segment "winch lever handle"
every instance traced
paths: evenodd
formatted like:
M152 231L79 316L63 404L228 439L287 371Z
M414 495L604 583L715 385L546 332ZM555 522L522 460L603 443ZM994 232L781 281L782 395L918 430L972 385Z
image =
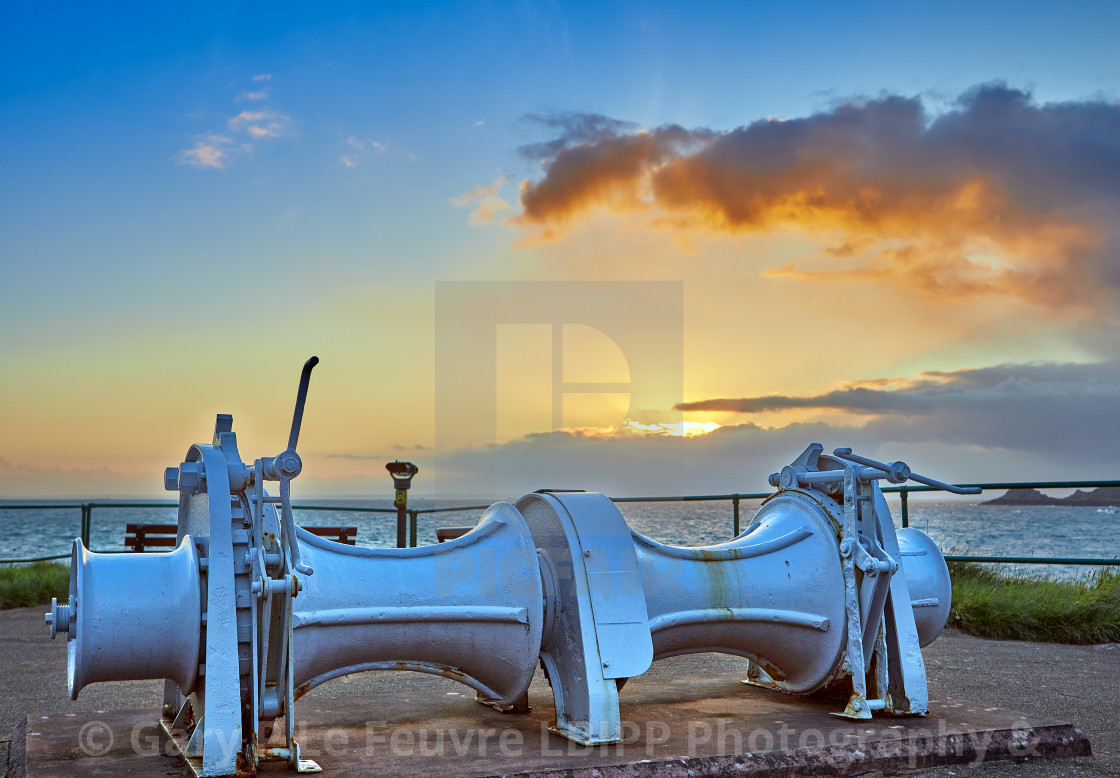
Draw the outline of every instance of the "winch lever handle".
M287 449L295 451L302 423L309 384L312 369L319 363L319 357L313 356L305 362L302 370L297 395L292 424L288 442Z
M916 474L911 473L910 479L926 485L961 495L969 495L980 494L983 490L979 487L963 487L941 482L937 480Z
M886 464L854 454L850 447L836 448L833 453L838 458L875 468L890 473L900 469L905 476L900 480L911 480L956 494L965 495L980 494L982 490L978 487L961 487L946 483L914 473L903 463L899 462Z

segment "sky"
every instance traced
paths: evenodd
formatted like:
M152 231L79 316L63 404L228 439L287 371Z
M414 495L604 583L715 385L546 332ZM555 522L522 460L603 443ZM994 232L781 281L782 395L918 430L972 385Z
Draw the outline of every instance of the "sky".
M386 460L415 461L418 494L511 497L539 488L585 488L619 496L752 492L812 442L848 447L946 481L1118 478L1120 461L1120 60L1114 50L1120 7L1113 2L1051 3L439 3L102 5L6 2L0 15L0 497L160 495L163 469L211 437L215 413L231 413L244 459L278 454L286 441L301 364L318 355L299 444L305 470L292 487L296 498L389 494Z

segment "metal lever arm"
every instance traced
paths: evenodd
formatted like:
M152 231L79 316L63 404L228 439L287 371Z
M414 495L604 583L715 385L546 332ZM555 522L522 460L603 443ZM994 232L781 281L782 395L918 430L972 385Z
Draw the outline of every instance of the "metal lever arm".
M272 480L280 480L281 519L294 569L305 575L311 575L314 569L301 562L295 534L295 526L290 499L290 481L302 472L302 461L296 450L305 407L311 372L319 361L318 357L313 356L305 362L302 370L287 448L274 458L264 460L264 476Z
M296 448L301 427L309 384L312 369L320 362L318 356L312 356L305 363L302 369L297 395L292 424L288 442L287 449L294 451Z
M882 470L888 474L888 479L893 483L901 483L908 479L956 494L967 495L981 493L981 489L977 487L961 487L946 483L914 473L910 469L906 464L901 462L883 463L857 455L853 454L851 448L843 447L834 450L833 455L838 458Z

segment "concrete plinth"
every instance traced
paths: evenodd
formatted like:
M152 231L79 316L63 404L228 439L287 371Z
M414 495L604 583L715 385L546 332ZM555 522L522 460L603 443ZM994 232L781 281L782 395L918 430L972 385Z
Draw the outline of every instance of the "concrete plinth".
M1091 754L1089 741L1077 727L978 703L950 700L933 701L928 718L877 717L870 722L852 722L827 715L837 704L796 698L743 685L736 676L687 675L671 678L635 678L622 691L625 743L584 748L548 731L553 705L547 686L536 681L531 691L532 713L521 715L501 714L475 702L469 689L452 683L402 684L399 690L382 689L375 697L313 693L297 704L297 736L306 757L317 760L327 776L568 776L656 776L852 774L1004 759L1040 759ZM155 709L29 716L13 735L11 776L189 776L189 771L159 731ZM261 772L283 771L282 766L268 765Z

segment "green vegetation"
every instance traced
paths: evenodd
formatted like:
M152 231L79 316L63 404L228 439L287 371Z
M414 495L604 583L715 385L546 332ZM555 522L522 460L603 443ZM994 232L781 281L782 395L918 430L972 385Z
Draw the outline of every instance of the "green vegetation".
M1038 577L1008 574L976 563L949 562L953 586L953 603L948 624L971 634L989 638L1077 644L1120 642L1120 572L1113 568L1105 568L1084 581L1056 581Z
M52 596L64 600L68 598L69 588L69 566L52 562L36 562L28 565L0 567L0 609L4 609L49 604Z

